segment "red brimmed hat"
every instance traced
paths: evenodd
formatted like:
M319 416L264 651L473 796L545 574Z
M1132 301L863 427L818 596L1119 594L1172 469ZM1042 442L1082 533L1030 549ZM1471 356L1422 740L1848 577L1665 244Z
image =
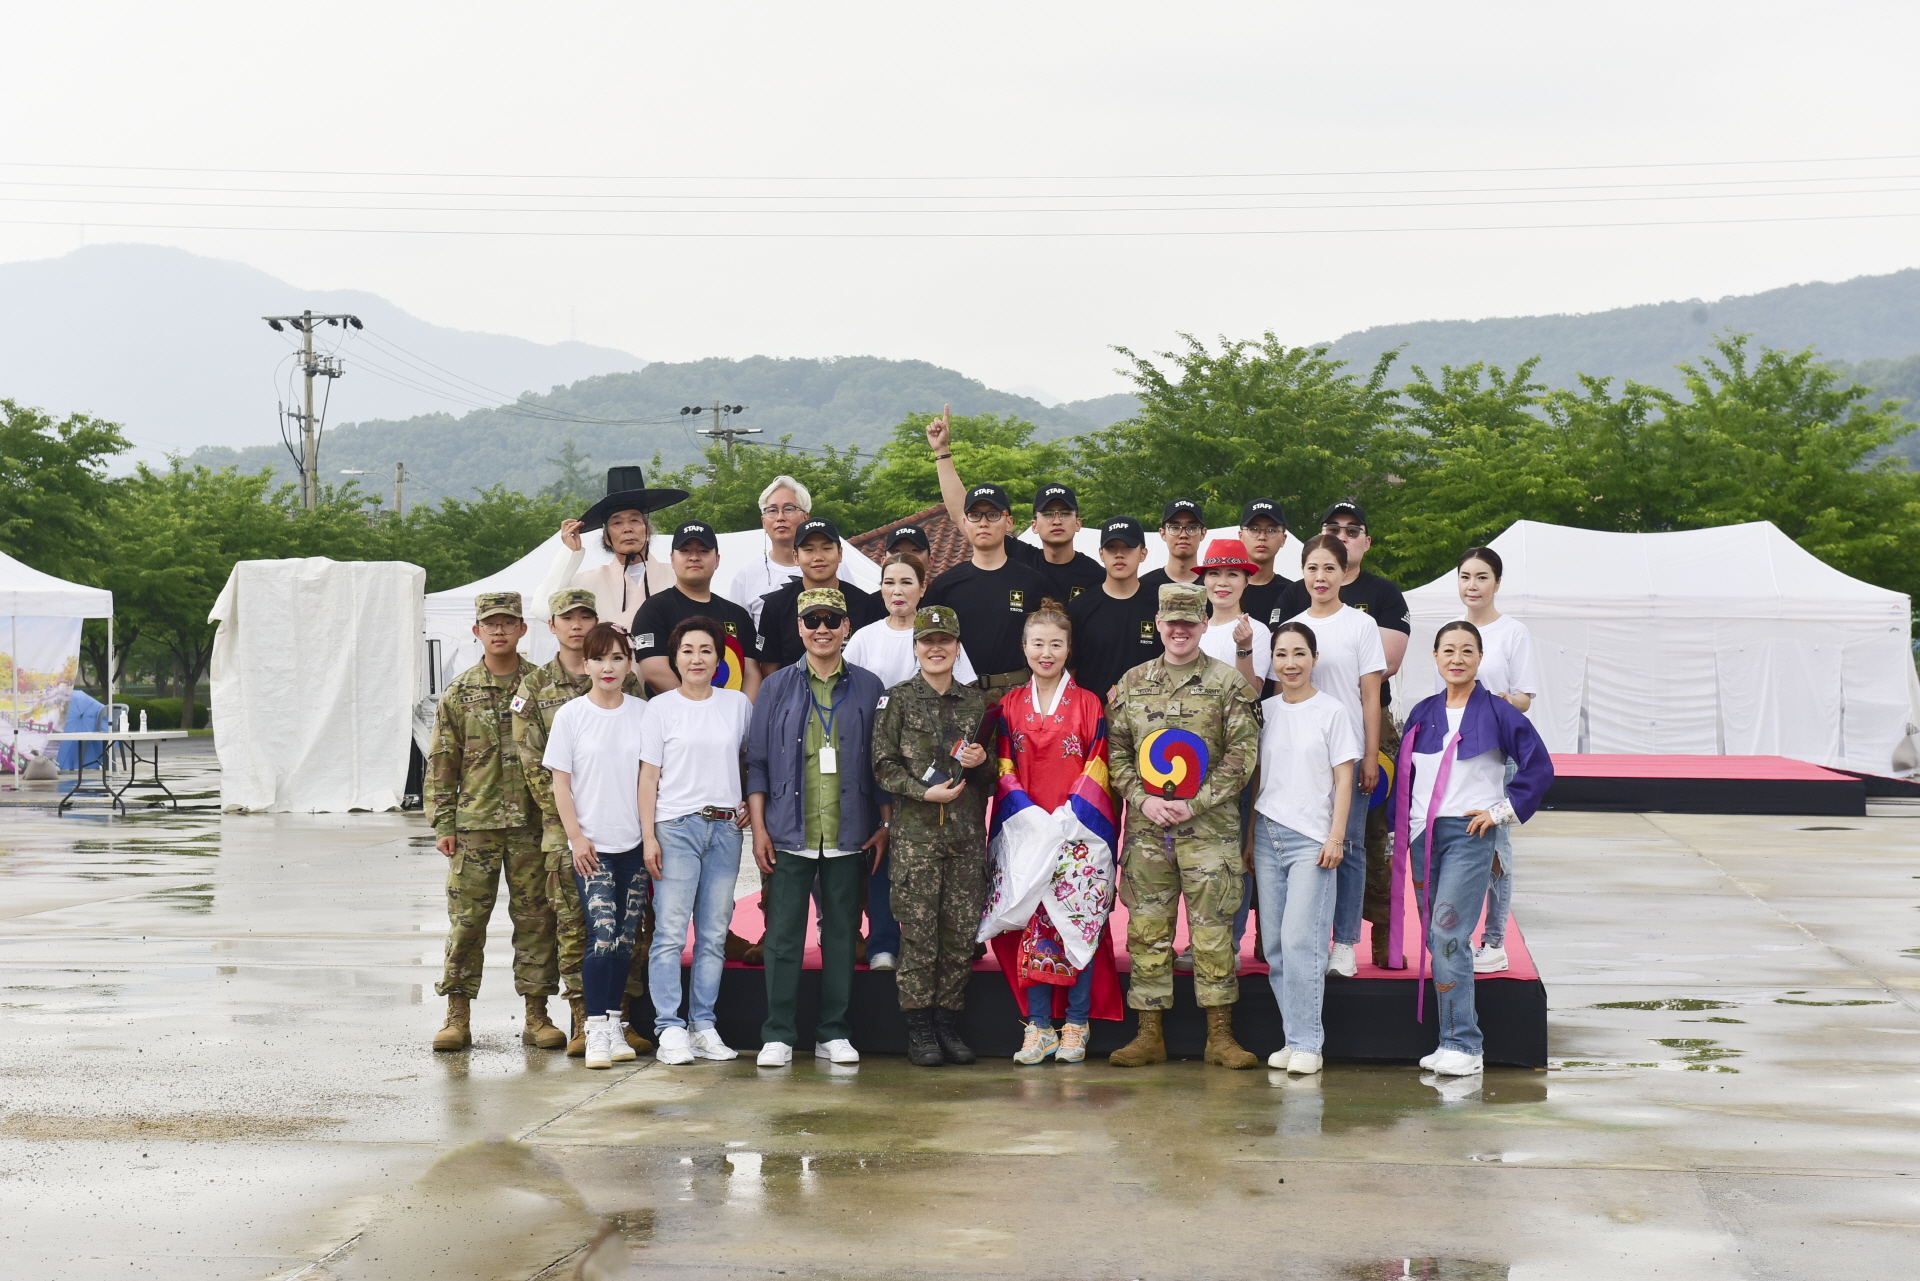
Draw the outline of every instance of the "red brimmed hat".
M1214 568L1231 569L1241 569L1251 577L1259 572L1258 566L1251 560L1242 541L1238 539L1216 539L1208 545L1202 558L1196 567L1197 572L1203 574L1208 569Z

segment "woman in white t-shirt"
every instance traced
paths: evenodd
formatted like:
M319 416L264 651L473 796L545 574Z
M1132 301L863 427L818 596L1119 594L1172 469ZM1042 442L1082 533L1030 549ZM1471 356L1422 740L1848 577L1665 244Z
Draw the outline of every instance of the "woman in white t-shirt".
M1246 552L1243 542L1237 539L1217 539L1210 543L1197 567L1200 583L1208 598L1209 623L1199 645L1203 652L1237 669L1258 694L1271 674L1271 635L1265 623L1251 618L1242 610L1242 597L1247 584L1259 568Z
M1317 636L1308 624L1297 619L1280 624L1273 636L1272 670L1281 692L1263 702L1251 864L1258 888L1265 961L1288 1041L1268 1058L1268 1067L1308 1075L1322 1070L1324 1037L1322 1019L1328 940L1333 926L1337 873L1345 858L1349 812L1362 804L1353 787L1354 765L1364 746L1357 727L1343 704L1310 683L1317 659Z
M1458 590L1469 621L1478 628L1485 650L1479 670L1480 684L1521 712L1527 712L1537 691L1530 633L1517 619L1500 614L1494 605L1504 572L1500 555L1491 548L1475 547L1463 554L1457 565ZM1513 852L1510 828L1503 826L1495 829L1495 858L1488 896L1484 935L1475 953L1475 973L1505 971L1509 964L1504 947L1504 934L1511 906Z
M1361 730L1362 752L1355 773L1356 796L1347 816L1345 855L1338 868L1329 972L1351 978L1357 971L1354 950L1359 940L1365 893L1365 826L1370 797L1379 779L1378 761L1381 687L1386 673L1386 659L1376 623L1369 614L1341 603L1338 595L1348 560L1345 544L1336 536L1321 534L1307 541L1302 548L1302 581L1313 604L1295 619L1308 623L1318 639L1318 656L1311 675L1314 687L1337 700Z
M875 673L886 689L910 679L920 670L913 646L913 622L928 583L925 563L913 553L893 553L882 561L880 595L888 616L857 629L842 654L847 662ZM971 684L978 678L963 649L953 667L953 678L961 684Z
M621 691L633 667L630 642L623 629L599 622L583 638L584 669L591 683L587 696L570 700L555 713L542 761L551 771L556 804L570 846L574 874L590 942L582 967L587 1020L585 1066L598 1069L636 1057L626 1040L621 1005L637 929L647 896L638 795L641 741L650 705Z
M742 692L711 685L726 645L723 625L698 614L679 623L668 638L667 658L681 685L652 699L640 746L639 811L647 869L654 879L655 931L648 959L648 982L656 1013L657 1062L680 1065L702 1058L727 1061L738 1056L716 1032L715 1013L741 857L740 829L747 819L741 791L742 749L751 718L751 703ZM694 929L687 1018L682 1019L680 960L690 921Z

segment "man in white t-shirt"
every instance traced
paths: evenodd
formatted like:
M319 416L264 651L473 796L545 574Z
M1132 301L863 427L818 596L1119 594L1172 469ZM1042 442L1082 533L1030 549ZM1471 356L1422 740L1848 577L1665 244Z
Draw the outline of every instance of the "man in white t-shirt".
M767 543L759 556L749 559L734 573L724 594L731 600L747 609L757 628L762 622L762 598L801 574L794 552L794 532L810 517L811 495L807 487L795 478L785 474L775 477L761 492L758 506Z

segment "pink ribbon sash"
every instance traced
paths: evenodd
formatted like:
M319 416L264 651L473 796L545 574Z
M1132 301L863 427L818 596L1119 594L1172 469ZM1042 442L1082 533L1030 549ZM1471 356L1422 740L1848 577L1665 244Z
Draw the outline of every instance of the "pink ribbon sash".
M1410 819L1412 792L1412 758L1420 730L1416 725L1403 738L1398 777L1404 785L1397 789L1390 891L1389 958L1390 968L1404 968L1404 944L1403 929L1404 897L1410 862ZM1427 979L1433 891L1431 864L1433 833L1437 816L1434 812L1444 801L1447 783L1461 736L1458 731L1448 739L1438 764L1423 836L1424 864L1419 905L1421 925L1419 970L1416 979L1416 1022L1424 1022L1424 987Z

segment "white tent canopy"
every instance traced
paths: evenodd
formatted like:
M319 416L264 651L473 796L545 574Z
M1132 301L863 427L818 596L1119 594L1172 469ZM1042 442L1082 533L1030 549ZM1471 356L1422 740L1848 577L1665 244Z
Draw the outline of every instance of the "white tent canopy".
M9 744L7 754L17 775L21 759L23 732L28 750L37 751L44 747L48 724L57 731L64 722L67 692L40 690L36 712L24 709L18 684L22 664L27 661L21 641L22 623L28 623L29 650L44 649L56 637L69 658L78 652L78 624L68 624L60 629L36 620L107 618L109 656L113 651L112 634L113 596L108 590L72 583L32 568L0 552L0 609L7 617L7 631L0 639L5 645L12 674L7 717ZM107 703L113 703L111 662L109 658ZM23 715L28 725L39 727L23 730ZM54 627L54 637L45 634Z
M71 583L34 569L0 552L0 613L20 617L111 618L113 611L112 593L108 590Z
M1505 561L1497 609L1526 623L1533 639L1539 691L1529 715L1550 749L1557 752L1778 755L1870 773L1905 772L1920 764L1912 737L1920 731L1920 689L1910 648L1910 598L1851 578L1814 557L1768 522L1652 534L1607 533L1521 520L1489 544ZM1453 572L1407 593L1414 634L1394 692L1399 715L1439 688L1430 650L1439 625L1464 616Z

